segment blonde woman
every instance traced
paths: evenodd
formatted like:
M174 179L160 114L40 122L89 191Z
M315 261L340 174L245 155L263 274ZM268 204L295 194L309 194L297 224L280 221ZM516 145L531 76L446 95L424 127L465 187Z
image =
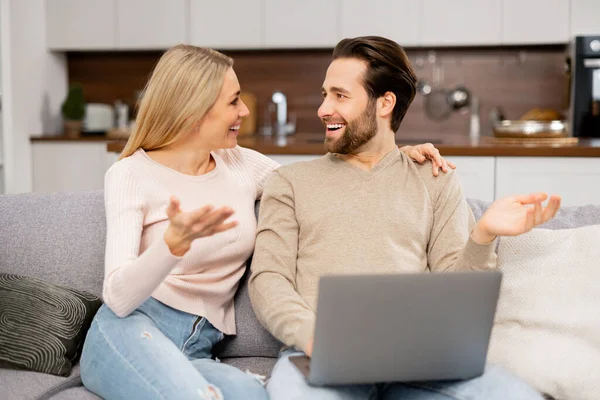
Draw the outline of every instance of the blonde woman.
M91 391L107 399L267 399L268 395L260 382L252 376L211 358L211 350L224 336L236 334L233 298L254 245L256 222L253 203L261 197L263 183L278 164L260 153L237 146L237 131L248 110L240 98L240 87L230 58L213 50L179 44L165 53L158 62L146 87L133 132L119 160L107 171L105 179L105 203L107 222L107 234L103 296L105 303L96 315L86 338L81 361L82 383ZM434 169L446 170L448 165L432 145L402 148L413 158L423 162L426 157L434 159Z

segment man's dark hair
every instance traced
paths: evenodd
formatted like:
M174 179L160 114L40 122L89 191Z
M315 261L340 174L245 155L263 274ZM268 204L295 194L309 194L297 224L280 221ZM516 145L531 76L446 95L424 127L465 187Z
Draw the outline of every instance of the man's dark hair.
M387 92L393 92L396 97L396 104L393 111L390 125L392 130L396 132L416 94L416 85L417 79L406 54L402 47L394 41L379 36L366 36L341 40L333 50L333 60L343 58L354 58L366 61L368 66L364 78L364 86L372 100L379 98Z

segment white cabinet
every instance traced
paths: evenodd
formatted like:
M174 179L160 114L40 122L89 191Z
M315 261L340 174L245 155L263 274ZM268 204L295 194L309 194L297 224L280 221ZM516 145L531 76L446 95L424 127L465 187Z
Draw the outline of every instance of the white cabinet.
M106 171L115 160L113 153L107 153L105 141L93 141L88 142L80 141L41 141L32 143L33 185L33 192L51 192L76 191L102 189L104 185L104 176Z
M341 0L264 0L264 27L265 31L264 44L266 48L314 48L333 47L340 40L340 14Z
M502 21L502 0L420 0L423 4L422 23L422 33L421 44L426 46L463 45L496 45L501 43ZM399 15L398 24L402 23L403 19Z
M554 194L562 196L562 206L572 206L590 204L600 204L600 158L539 157L498 157L496 168L496 197L501 198L509 195L539 192L546 192L550 195Z
M570 32L572 36L581 35L600 35L600 0L571 0L570 25Z
M83 50L114 49L117 44L117 32L116 23L117 19L116 0L105 0L101 1L91 0L46 0L46 27L47 47L56 50Z
M570 37L569 26L569 12L570 0L504 0L503 13L503 19L502 42L505 44L540 44L567 43Z
M179 43L187 42L187 15L189 5L188 0L117 0L118 30L118 47L122 49L165 49ZM217 30L215 36L221 33Z
M421 29L423 7L421 1L407 0L373 0L369 1L359 0L343 0L341 7L341 34L342 38L361 36L374 35L390 38L403 46L414 46L419 45L419 33Z
M189 17L190 35L190 41L192 45L221 49L237 49L258 48L262 47L263 33L263 0L222 0L218 1L210 0L191 0Z
M445 159L452 162L457 166L456 175L461 185L466 198L488 201L493 201L495 197L494 195L495 157L479 157L457 156L455 157L445 157Z

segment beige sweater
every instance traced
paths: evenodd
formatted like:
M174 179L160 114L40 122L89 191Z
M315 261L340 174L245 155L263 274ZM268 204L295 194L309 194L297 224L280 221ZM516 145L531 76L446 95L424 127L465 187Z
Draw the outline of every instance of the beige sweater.
M304 350L314 331L319 277L326 274L372 274L489 269L495 267L495 242L483 245L475 243L469 236L475 220L453 171L433 177L429 163L422 166L415 164L397 148L387 155L370 171L364 171L330 153L317 160L282 167L273 173L264 186L249 288L250 297L259 320L274 336L287 345Z

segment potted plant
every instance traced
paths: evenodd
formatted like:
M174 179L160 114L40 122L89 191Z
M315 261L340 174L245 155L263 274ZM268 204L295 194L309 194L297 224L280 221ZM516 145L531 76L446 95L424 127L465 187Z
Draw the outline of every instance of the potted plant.
M64 128L66 135L70 138L79 138L82 130L83 121L85 114L85 100L83 94L83 90L80 84L75 83L70 85L67 97L66 98L62 105L62 114L64 122Z

